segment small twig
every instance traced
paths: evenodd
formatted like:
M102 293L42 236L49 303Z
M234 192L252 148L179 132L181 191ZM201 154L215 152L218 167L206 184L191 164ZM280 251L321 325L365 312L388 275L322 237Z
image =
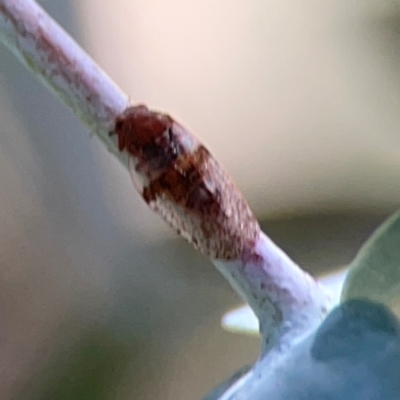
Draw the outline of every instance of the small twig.
M69 106L78 117L105 143L109 150L117 156L126 165L127 157L119 152L114 139L110 138L108 134L114 125L115 118L125 110L128 104L128 97L87 54L76 43L34 0L0 0L0 39L14 54L30 70L65 103Z
M260 230L258 224L243 197L225 172L199 141L169 116L148 110L145 106L128 107L128 98L93 61L33 0L0 0L0 38L20 60L49 86L88 126L125 165L129 167L136 186L146 202L174 228L197 248L209 256L217 267L254 310L260 321L264 351L272 347L276 349L288 348L300 337L316 327L330 309L329 298L316 281L298 267L266 236ZM109 131L116 134L109 138Z

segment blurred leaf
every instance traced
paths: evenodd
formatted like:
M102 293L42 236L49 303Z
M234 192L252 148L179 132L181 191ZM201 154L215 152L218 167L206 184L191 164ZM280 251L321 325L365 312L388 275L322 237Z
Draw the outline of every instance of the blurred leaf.
M400 211L385 221L364 245L350 266L348 276L345 282L341 297L342 301L357 298L365 298L383 303L393 309L400 306Z
M57 348L53 359L45 370L40 371L33 384L28 385L20 399L39 400L109 400L114 399L116 390L130 363L131 352L128 346L109 335L105 329L101 327L83 334L76 346L71 349Z

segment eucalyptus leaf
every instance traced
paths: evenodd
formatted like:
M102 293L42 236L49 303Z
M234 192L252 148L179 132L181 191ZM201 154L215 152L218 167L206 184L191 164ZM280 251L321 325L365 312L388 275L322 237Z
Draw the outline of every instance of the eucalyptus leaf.
M398 400L400 391L400 325L398 320L388 307L381 304L364 300L351 300L333 309L315 332L297 343L291 348L268 353L254 364L251 370L239 380L234 380L231 386L223 391L221 387L212 393L218 397L205 398L215 400L265 400L269 399L280 400L342 400L346 399L357 400Z
M394 310L399 310L400 302L400 212L397 212L381 225L368 241L363 246L354 260L349 267L349 272L343 288L341 299L343 301L356 298L365 298L383 303Z

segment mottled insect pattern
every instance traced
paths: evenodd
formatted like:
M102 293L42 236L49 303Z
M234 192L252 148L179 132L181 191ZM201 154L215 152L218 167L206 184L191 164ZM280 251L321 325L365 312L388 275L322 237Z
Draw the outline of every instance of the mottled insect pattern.
M259 234L259 226L247 203L228 175L197 138L166 114L149 110L144 104L127 108L125 112L116 119L114 131L110 134L117 134L119 150L129 153L129 168L133 183L145 201L154 210L163 217L166 222L201 251L213 259L237 259L245 247L253 244Z

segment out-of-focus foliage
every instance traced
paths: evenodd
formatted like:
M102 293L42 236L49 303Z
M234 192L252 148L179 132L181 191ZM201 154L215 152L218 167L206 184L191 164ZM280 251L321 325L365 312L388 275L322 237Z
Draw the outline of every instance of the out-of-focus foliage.
M346 300L356 298L365 298L383 303L395 310L400 304L400 211L386 221L366 243L350 266L348 276L345 282L342 294L342 300Z
M37 400L50 400L54 399L63 400L87 400L91 399L106 400L114 397L121 380L129 366L132 355L132 349L123 342L108 334L104 327L100 326L82 335L81 339L72 349L66 348L65 351L54 355L53 360L48 364L48 369L33 377L34 381L28 384L20 397L24 399Z

